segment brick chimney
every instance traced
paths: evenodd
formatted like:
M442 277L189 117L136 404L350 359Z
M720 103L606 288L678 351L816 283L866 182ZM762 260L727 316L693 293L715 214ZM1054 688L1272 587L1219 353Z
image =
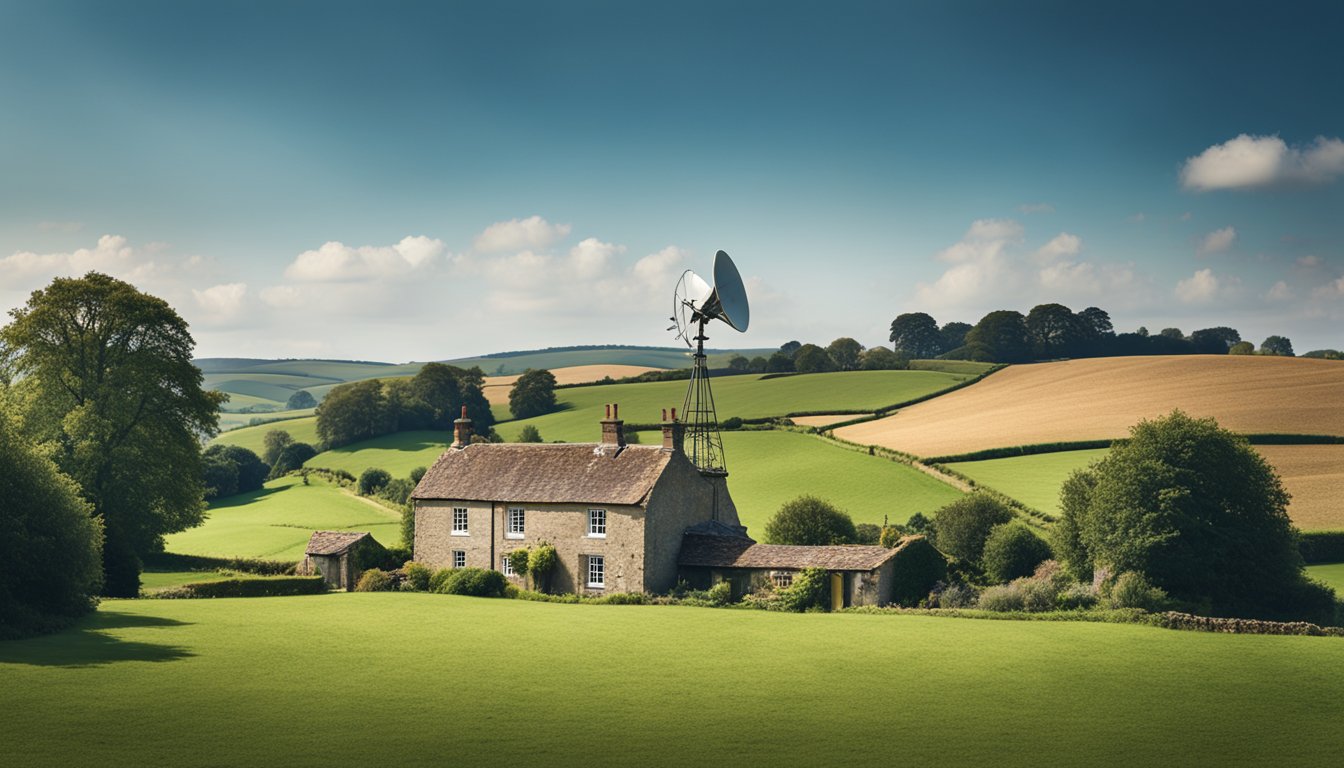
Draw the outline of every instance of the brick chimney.
M601 421L602 433L602 443L604 447L609 446L622 447L626 444L623 432L623 422L619 417L617 404L607 404L606 409L606 418Z
M462 449L471 443L472 429L472 421L467 414L467 408L464 404L461 409L461 416L454 421L454 425L455 439L451 447L457 449Z
M685 425L677 419L676 408L671 408L671 419L669 421L667 408L663 410L663 418L662 425L663 441L662 450L680 454L683 450Z

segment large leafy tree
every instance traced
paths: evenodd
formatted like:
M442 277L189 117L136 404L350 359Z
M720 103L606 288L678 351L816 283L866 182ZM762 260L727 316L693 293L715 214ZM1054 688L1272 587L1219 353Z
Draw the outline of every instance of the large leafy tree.
M1068 307L1057 303L1036 305L1026 316L1025 321L1032 342L1034 355L1039 359L1049 359L1073 355L1081 345L1085 337L1084 327Z
M860 357L864 347L856 340L849 337L836 338L825 350L830 358L840 370L854 370L860 367Z
M24 307L11 311L12 322L0 331L0 347L17 380L14 390L24 405L26 428L33 439L50 447L58 466L76 482L104 528L103 562L106 593L117 597L138 594L140 557L161 548L162 536L200 523L204 514L201 438L216 433L218 409L226 395L204 389L202 372L192 363L194 342L183 319L167 303L108 275L92 272L80 279L57 278L45 289L34 292Z
M1231 348L1242 341L1239 332L1229 327L1221 326L1217 327L1202 329L1192 332L1190 339L1197 353L1204 354L1228 354Z
M945 353L961 347L965 344L965 337L972 327L969 323L954 321L944 324L939 331L941 339L941 351Z
M900 314L893 320L889 339L893 344L895 351L910 358L932 358L943 352L943 338L936 322L930 315L922 312Z
M1295 355L1291 342L1287 337L1276 335L1272 335L1265 339L1260 348L1261 355L1286 356L1291 357Z
M318 407L316 413L316 427L319 438L328 449L367 439L394 431L397 421L397 414L388 408L388 401L382 381L371 379L346 383L333 388Z
M1031 341L1024 317L1020 312L1009 310L997 310L986 314L966 336L967 345L983 345L992 361L1006 363L1021 362L1031 359Z
M75 484L22 435L0 387L0 592L0 639L47 628L92 609L102 581L101 552L101 527Z
M1242 438L1219 427L1212 419L1195 419L1177 411L1165 417L1137 424L1127 442L1116 444L1101 462L1070 477L1061 494L1062 517L1056 531L1057 552L1075 574L1084 576L1101 567L1115 574L1128 571L1140 572L1173 597L1196 609L1241 616L1328 620L1334 609L1330 590L1306 582L1292 526L1286 512L1289 497L1270 465Z
M765 539L769 544L813 545L851 544L857 542L857 530L850 516L824 500L810 495L804 495L784 504L765 526Z
M555 410L557 406L555 393L556 379L549 370L526 370L516 381L509 394L510 411L515 418L523 419L548 413Z

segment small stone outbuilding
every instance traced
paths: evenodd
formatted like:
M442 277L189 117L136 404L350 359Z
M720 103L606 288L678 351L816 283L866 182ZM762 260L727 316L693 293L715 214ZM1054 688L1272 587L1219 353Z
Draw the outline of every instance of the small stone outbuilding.
M826 569L830 578L832 610L863 605L883 606L898 601L898 594L910 592L912 585L917 594L926 594L943 571L916 566L916 562L926 549L939 564L943 557L922 537L909 537L893 548L860 545L806 546L762 544L721 527L697 526L685 531L680 551L679 564L683 579L691 586L704 589L723 581L731 583L734 598L772 583L776 587L789 587L796 573L805 568ZM901 559L909 560L914 567L901 569Z
M367 532L341 531L315 531L310 538L300 570L306 573L320 573L333 589L353 589L362 571L382 561L387 555L387 551Z

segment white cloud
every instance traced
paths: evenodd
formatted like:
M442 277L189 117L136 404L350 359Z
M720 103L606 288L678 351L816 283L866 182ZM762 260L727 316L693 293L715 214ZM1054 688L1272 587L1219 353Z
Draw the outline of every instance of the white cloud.
M608 268L614 257L625 252L625 246L603 242L595 238L590 237L585 239L570 249L569 254L570 264L577 274L582 277L595 277L604 273Z
M1080 237L1066 232L1062 232L1036 251L1035 257L1039 263L1050 263L1062 258L1074 256L1080 253L1082 248L1082 241Z
M1190 304L1205 303L1213 299L1218 293L1220 289L1220 280L1209 267L1195 272L1191 278L1178 281L1175 291L1177 297L1180 301Z
M1273 285L1266 294L1267 299L1273 301L1286 301L1291 299L1295 296L1292 290L1284 281L1280 280Z
M1316 288L1312 294L1313 298L1319 299L1332 300L1340 298L1344 298L1344 277L1341 277Z
M104 235L99 238L95 247L78 249L72 252L64 252L40 254L28 251L20 251L0 260L0 274L7 277L7 281L43 277L80 275L91 270L101 271L119 276L135 269L137 264L134 250L128 246L127 238L117 235Z
M535 215L524 219L514 219L493 223L475 237L473 247L477 252L490 253L528 249L545 249L567 236L571 230L571 224L552 224L539 216Z
M1018 206L1018 210L1023 214L1054 213L1055 207L1051 204L1042 202L1040 203L1034 203L1022 204Z
M932 284L919 283L916 288L917 303L934 308L971 305L1007 288L1015 276L1006 251L1022 242L1024 230L1016 221L1005 219L983 219L974 221L961 240L938 253L937 259L954 264Z
M1344 174L1344 142L1337 138L1317 137L1311 144L1304 146L1290 146L1277 136L1254 136L1242 134L1233 139L1208 148L1198 155L1187 159L1180 172L1181 182L1185 188L1198 191L1256 188L1286 183L1329 183Z
M366 280L402 276L429 266L447 249L442 241L421 236L407 236L395 245L351 247L337 241L329 241L317 249L302 252L284 272L286 278L302 282L320 282Z
M1237 232L1234 227L1229 226L1208 233L1201 241L1197 248L1197 254L1203 256L1211 255L1227 251L1236 240Z
M1307 268L1312 268L1320 266L1323 262L1321 258L1317 255L1309 254L1310 255L1305 255L1295 260L1295 264L1300 267Z
M247 292L247 287L245 283L236 282L216 285L202 290L192 289L192 293L198 306L205 312L218 318L232 318L242 310Z

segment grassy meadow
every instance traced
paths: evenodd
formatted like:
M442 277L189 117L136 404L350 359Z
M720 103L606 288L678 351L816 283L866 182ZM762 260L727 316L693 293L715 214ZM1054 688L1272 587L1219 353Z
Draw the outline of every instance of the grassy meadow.
M1204 634L1100 623L999 621L853 614L791 614L675 607L558 605L409 593L358 593L288 598L111 601L64 634L0 644L0 743L25 766L495 764L861 766L894 760L913 765L1329 765L1339 757L1338 725L1344 717L1344 640L1329 638Z
M1160 416L1179 408L1196 417L1216 417L1221 426L1240 433L1344 434L1344 368L1335 361L1278 357L1196 355L1186 356L1099 358L1010 366L970 387L916 405L882 419L839 429L836 436L862 444L875 444L923 456L945 456L998 447L1123 437L1138 420Z
M1342 597L1344 597L1344 563L1311 565L1307 567L1308 575L1329 585Z
M359 498L317 477L311 478L309 485L303 485L301 478L290 476L268 482L262 490L225 498L211 505L206 522L201 526L166 537L166 550L177 554L293 561L300 560L313 530L350 530L369 531L383 545L395 546L400 544L400 517L397 513L370 500Z
M945 465L969 477L978 484L995 489L1033 508L1052 515L1059 515L1059 493L1064 482L1074 471L1084 468L1105 456L1110 449L1068 451L974 461L950 463Z

